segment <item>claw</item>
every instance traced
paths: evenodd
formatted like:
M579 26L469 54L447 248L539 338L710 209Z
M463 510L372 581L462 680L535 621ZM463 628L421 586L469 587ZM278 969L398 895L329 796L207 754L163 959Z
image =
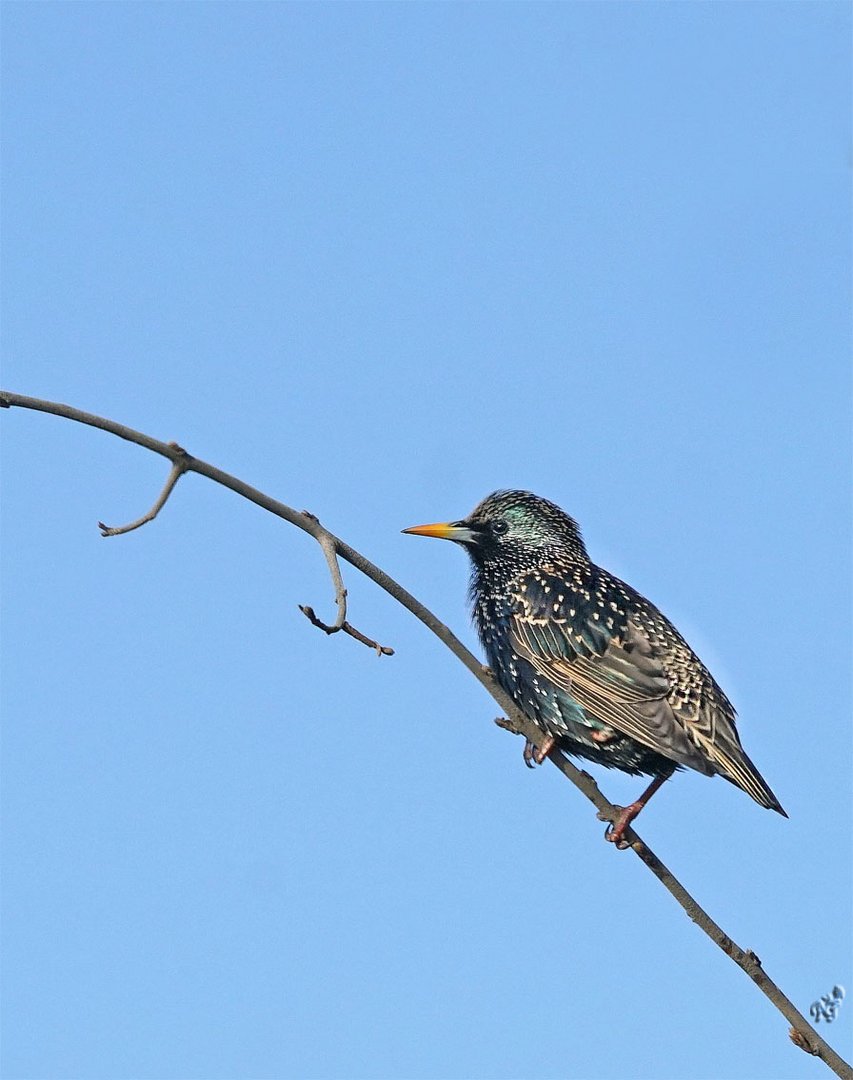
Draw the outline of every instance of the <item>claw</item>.
M640 812L644 804L636 802L622 809L615 822L609 823L605 833L605 840L612 843L616 844L618 850L626 850L630 845L629 841L624 838L625 831Z
M533 742L527 739L523 754L524 761L528 768L533 768L537 765L541 765L548 756L556 743L554 736L548 736L541 748L537 747Z

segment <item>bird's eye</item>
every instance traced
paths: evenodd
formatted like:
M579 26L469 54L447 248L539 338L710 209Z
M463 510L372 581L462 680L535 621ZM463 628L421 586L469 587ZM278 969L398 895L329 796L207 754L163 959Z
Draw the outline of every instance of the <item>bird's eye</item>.
M504 534L508 531L509 525L507 521L502 519L495 521L492 525L492 533L499 536Z

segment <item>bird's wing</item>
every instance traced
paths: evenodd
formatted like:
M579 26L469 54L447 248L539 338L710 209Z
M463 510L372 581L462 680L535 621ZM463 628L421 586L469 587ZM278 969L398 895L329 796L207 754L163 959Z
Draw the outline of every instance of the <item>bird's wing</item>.
M660 649L656 649L631 607L633 591L609 578L609 583L620 586L617 592L608 589L608 599L602 600L592 567L587 578L576 576L569 580L555 568L552 574L546 568L523 579L518 590L519 599L510 621L510 632L516 649L538 672L576 700L589 713L612 728L672 760L709 775L716 771L704 745L698 744L685 724L686 716L677 715L672 699L673 683L666 670Z

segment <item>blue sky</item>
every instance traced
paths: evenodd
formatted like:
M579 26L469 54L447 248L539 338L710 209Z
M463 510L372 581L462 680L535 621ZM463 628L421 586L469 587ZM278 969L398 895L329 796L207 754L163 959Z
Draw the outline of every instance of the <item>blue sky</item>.
M640 832L731 935L752 950L801 1010L840 982L850 1000L826 1034L848 1058L853 1050L850 675L850 7L839 4L3 4L3 385L108 416L186 448L322 521L401 581L473 646L465 604L466 558L451 546L399 535L411 523L462 516L491 489L520 485L557 501L581 522L593 557L653 599L683 631L737 704L744 743L791 816L767 814L725 782L682 773L647 809ZM347 573L352 622L397 650L390 660L309 627L296 604L332 614L332 595L320 549L297 531L198 477L185 478L158 522L125 537L101 540L95 522L124 523L148 508L166 476L162 460L117 439L55 418L14 410L3 415L3 1080L499 1079L796 1080L830 1074L789 1044L784 1021L633 858L606 845L592 809L552 768L525 770L519 741L493 727L496 705L429 633L369 582ZM638 780L597 772L605 794L624 803L639 793Z

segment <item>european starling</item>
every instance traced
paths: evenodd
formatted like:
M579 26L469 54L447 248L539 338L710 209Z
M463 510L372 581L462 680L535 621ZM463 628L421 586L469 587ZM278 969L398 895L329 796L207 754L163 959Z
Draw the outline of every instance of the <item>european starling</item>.
M651 795L676 770L686 765L708 776L719 774L749 794L760 805L788 816L742 748L735 726L736 711L715 680L670 621L649 600L590 560L576 522L556 505L529 492L509 490L490 494L468 517L457 522L416 526L404 532L453 540L465 547L474 565L469 590L475 623L490 666L499 682L524 713L550 737L541 752L525 747L525 762L541 761L553 748L637 775L644 774L655 778L643 796L624 811L607 836L622 847L624 831Z

